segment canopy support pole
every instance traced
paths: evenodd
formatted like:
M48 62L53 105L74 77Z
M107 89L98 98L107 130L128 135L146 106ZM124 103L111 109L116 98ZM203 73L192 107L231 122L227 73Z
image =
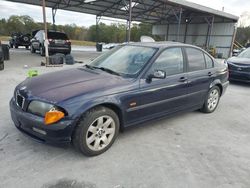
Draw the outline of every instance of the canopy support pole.
M182 8L180 8L178 19L178 26L177 33L177 37L176 41L179 42L180 36L180 27L182 16Z
M48 59L49 60L48 45L48 39L47 26L46 17L46 13L45 6L46 8L45 0L43 0L42 3L43 3L42 5L43 17L44 27L45 39L44 43L45 51L45 63L47 67L49 63Z
M130 42L131 38L131 28L132 14L132 0L130 0L129 3L129 19L128 23L129 21L128 26L128 42Z
M56 31L55 18L57 10L56 8L52 8L52 16L53 26L53 30L55 30Z
M101 16L98 16L97 14L96 19L96 48L99 42L99 23L101 19Z

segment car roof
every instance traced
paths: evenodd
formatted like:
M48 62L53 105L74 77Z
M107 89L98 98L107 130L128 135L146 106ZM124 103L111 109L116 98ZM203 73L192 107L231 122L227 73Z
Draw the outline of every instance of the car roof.
M129 43L129 45L140 46L151 47L160 48L164 48L174 46L179 46L194 47L199 48L199 47L187 44L181 43L182 42L167 41L163 41L161 42L141 42Z

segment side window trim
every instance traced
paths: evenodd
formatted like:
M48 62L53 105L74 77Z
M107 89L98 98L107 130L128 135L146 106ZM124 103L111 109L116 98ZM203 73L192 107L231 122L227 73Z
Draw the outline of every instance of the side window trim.
M209 69L214 68L214 61L207 53L203 52L203 54L205 61L206 65L206 69ZM212 67L209 68L208 65L207 61L206 56L212 61Z

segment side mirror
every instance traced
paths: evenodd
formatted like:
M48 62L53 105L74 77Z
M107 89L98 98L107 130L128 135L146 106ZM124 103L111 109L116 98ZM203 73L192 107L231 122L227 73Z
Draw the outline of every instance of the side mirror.
M146 81L150 83L151 82L153 78L160 79L165 79L166 77L166 72L161 70L155 70L153 73L153 74L148 75Z

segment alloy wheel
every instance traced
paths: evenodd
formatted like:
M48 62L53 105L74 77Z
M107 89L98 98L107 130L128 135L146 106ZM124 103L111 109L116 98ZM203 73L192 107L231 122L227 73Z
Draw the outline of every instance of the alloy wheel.
M209 110L212 111L215 109L218 103L219 99L219 93L217 89L213 89L210 93L208 98L207 105Z
M86 141L88 148L94 151L99 151L103 149L108 146L111 142L115 134L115 122L113 118L109 116L101 116L93 121L89 127L87 131L86 137Z

